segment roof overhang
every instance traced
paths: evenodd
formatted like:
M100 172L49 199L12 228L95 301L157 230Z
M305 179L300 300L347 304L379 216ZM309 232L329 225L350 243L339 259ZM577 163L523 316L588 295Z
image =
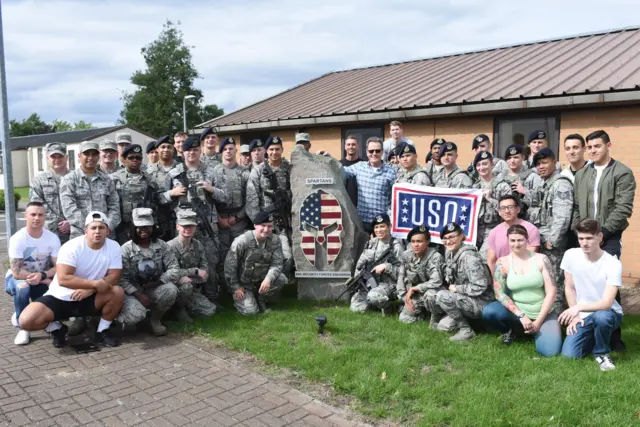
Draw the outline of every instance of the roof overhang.
M274 129L338 125L353 123L372 122L396 120L412 120L436 118L448 118L508 112L519 112L543 109L568 109L599 106L610 106L640 103L640 90L545 97L526 99L471 103L402 109L390 111L364 112L303 118L291 118L268 121L225 125L217 126L219 133L227 133L255 131L264 131ZM202 133L203 129L193 129L194 133Z

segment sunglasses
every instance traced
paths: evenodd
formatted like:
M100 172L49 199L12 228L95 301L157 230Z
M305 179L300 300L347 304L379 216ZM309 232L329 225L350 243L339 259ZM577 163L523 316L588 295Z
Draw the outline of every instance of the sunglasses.
M368 153L371 154L379 154L383 151L379 149L371 149L373 150L368 150Z
M129 156L125 159L132 161L136 161L135 160L141 161L142 160L142 156Z

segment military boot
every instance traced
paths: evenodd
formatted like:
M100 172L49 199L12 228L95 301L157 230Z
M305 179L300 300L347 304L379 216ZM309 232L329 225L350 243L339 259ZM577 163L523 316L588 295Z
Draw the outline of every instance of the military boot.
M161 324L161 319L165 312L159 312L155 310L152 310L149 319L149 323L151 328L153 332L156 336L162 336L168 334L165 326Z
M260 312L265 313L271 312L271 310L267 305L266 300L264 296L260 294L258 294L256 298L256 301Z
M431 313L429 325L430 329L435 330L439 330L439 323L442 318L442 316L437 314Z
M459 329L457 333L448 339L455 342L458 341L464 341L473 339L476 335L466 320L462 320L457 323Z
M447 316L443 317L438 323L437 328L438 331L447 332L451 332L455 331L456 326L455 323L451 317Z
M193 323L193 319L188 313L185 307L184 306L177 308L176 316L177 320L182 323L186 323L188 324Z

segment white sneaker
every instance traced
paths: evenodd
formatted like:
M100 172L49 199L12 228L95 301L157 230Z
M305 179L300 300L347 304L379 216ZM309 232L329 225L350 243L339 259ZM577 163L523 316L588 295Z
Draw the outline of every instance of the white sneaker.
M16 313L14 312L11 318L11 322L14 327L19 327L19 323L18 322Z
M605 354L600 356L596 356L595 359L599 364L601 372L602 371L606 371L615 370L615 366L612 362L610 357L609 354Z
M29 343L30 338L30 334L28 331L20 329L14 341L15 346L16 345L25 345Z

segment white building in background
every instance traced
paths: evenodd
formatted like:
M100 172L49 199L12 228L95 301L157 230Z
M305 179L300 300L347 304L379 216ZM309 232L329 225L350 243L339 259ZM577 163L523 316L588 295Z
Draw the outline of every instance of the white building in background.
M44 151L45 145L50 142L61 142L66 144L69 161L69 169L76 169L78 165L78 151L81 143L87 141L99 141L103 139L115 140L116 133L131 133L133 144L140 144L144 150L147 144L147 140L155 138L128 125L120 125L110 127L82 130L17 137L11 138L12 154L13 181L14 187L21 187L30 186L31 181L37 173L48 169ZM4 189L4 177L2 171L2 164L0 160L0 189ZM146 162L146 156L143 156L143 161Z

